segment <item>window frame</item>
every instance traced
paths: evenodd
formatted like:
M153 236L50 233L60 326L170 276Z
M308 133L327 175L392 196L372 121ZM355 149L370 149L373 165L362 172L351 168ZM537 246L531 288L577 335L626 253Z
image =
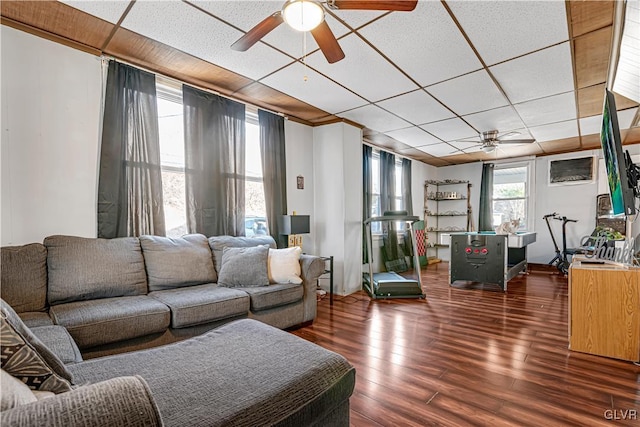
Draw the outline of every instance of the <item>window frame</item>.
M520 225L519 231L530 231L534 230L535 219L534 218L535 214L534 203L531 201L535 200L535 160L523 160L525 161L505 162L495 163L493 174L498 170L510 169L524 167L526 170L525 192L525 196L523 197L496 198L492 187L492 214L493 212L493 205L496 200L524 200L525 204L526 221ZM494 176L494 186L495 184L495 174Z

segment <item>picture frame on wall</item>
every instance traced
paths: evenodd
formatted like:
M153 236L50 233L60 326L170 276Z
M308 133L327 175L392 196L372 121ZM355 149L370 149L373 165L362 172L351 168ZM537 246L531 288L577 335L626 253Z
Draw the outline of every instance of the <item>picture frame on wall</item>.
M594 156L587 156L573 159L555 160L549 160L549 166L548 185L569 185L593 183L595 180L597 162Z

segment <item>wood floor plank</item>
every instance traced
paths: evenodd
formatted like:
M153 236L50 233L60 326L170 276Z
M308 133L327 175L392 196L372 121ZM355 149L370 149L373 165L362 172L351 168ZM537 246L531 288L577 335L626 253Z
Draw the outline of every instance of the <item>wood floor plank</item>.
M445 262L428 267L421 275L427 300L409 299L372 300L363 292L344 297L335 297L333 307L326 298L318 303L318 316L312 325L292 331L292 333L345 356L356 368L356 388L350 401L352 426L570 426L640 425L640 367L632 363L569 351L567 331L568 305L567 278L542 270L534 270L509 282L507 294L495 286L456 282L455 286L448 285L448 267ZM619 419L633 414L636 418Z

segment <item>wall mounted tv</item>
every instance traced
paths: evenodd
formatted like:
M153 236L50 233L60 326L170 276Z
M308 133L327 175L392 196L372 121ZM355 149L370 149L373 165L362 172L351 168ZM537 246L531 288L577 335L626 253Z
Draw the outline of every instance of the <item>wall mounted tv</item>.
M613 213L615 215L625 214L626 215L634 215L636 211L634 193L633 189L629 184L627 177L627 167L625 157L623 153L614 95L611 91L605 90L605 95L603 111L603 118L600 136L605 163Z

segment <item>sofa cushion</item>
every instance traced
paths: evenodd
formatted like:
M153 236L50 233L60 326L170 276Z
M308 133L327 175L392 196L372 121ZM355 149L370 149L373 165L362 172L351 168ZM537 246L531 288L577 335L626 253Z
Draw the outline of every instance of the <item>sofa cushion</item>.
M171 328L179 328L206 323L243 315L247 315L249 308L249 296L244 292L210 284L168 290L151 292L149 296L157 299L171 308Z
M45 246L37 243L22 246L8 247L2 247L0 251L1 255L0 266L0 290L1 296L17 313L34 311L44 311L46 307L47 287L47 251Z
M269 285L268 272L267 274L268 253L269 249L267 245L253 247L225 248L222 257L222 265L218 277L218 283L223 286L232 287L244 287L265 286Z
M83 361L82 356L75 342L65 327L58 325L49 325L30 328L33 333L52 352L65 364L76 363Z
M285 305L302 300L304 293L304 289L301 285L291 284L276 284L263 287L248 288L242 289L250 296L250 307L253 312L267 309Z
M59 358L46 347L23 323L15 312L4 300L0 300L0 357L2 368L13 376L19 379L32 389L59 393L71 390L71 375Z
M270 236L239 237L229 236L214 236L209 238L209 244L213 254L216 271L219 273L222 265L222 255L224 248L239 247L252 247L262 245L267 245L271 248L276 248L275 240Z
M138 238L132 237L109 239L101 239L66 236L52 236L45 238L44 243L48 250L48 274L49 278L48 299L51 305L69 302L123 296L143 295L147 293L147 284L143 257Z
M24 312L18 314L22 321L30 328L41 326L54 325L53 321L47 313L41 312Z
M24 383L15 377L8 373L4 369L0 369L0 411L5 411L21 405L31 403L37 401L36 397L29 387Z
M147 296L133 296L129 297L108 298L62 304L51 307L50 313L56 324L64 326L69 332L81 349L165 331L169 327L170 317L169 308L157 300Z
M313 421L321 418L349 399L355 383L355 371L343 357L298 337L254 320L246 319L232 322L199 336L178 343L146 350L90 360L68 366L78 382L96 382L119 376L138 374L147 381L166 426L208 425L213 426L314 425Z
M290 247L292 248L276 249L269 248L268 265L268 274L270 283L286 283L301 284L302 282L301 276L300 257L302 249L299 247Z
M177 238L153 236L141 236L140 241L146 266L149 290L153 291L216 282L217 278L214 267L212 253L206 237L200 234L193 234Z

